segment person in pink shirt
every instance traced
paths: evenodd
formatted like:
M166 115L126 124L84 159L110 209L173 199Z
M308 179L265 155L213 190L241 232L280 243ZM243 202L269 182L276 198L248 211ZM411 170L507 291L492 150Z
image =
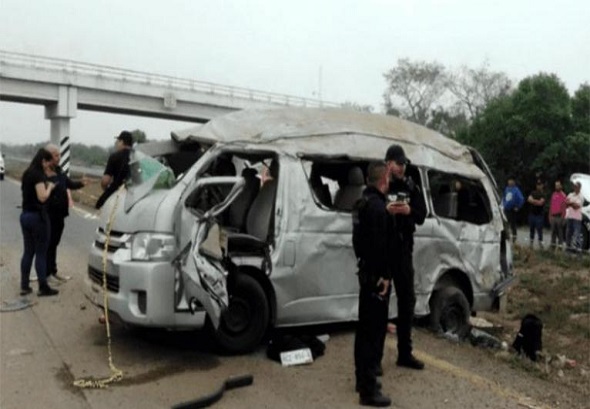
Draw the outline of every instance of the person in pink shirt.
M581 182L574 182L574 191L567 196L566 201L566 245L568 250L579 251L581 246L580 234L582 223L582 214L581 210L583 203L583 198L580 192L581 190Z
M561 180L556 180L554 187L554 191L551 196L549 214L549 219L551 231L551 247L556 249L562 246L564 242L564 233L566 205L566 195L563 191Z

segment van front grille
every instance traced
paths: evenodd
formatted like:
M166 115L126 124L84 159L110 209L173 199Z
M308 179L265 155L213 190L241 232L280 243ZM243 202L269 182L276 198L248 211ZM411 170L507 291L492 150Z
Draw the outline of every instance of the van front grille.
M107 290L111 292L118 293L119 291L119 277L107 274L106 279ZM88 275L91 280L102 287L103 283L103 272L89 266L88 269Z
M109 244L107 249L108 253L115 253L118 249L126 247L126 243L130 236L130 235L120 232L114 231L110 231ZM106 231L101 227L97 229L96 238L94 244L99 250L104 250L107 239Z

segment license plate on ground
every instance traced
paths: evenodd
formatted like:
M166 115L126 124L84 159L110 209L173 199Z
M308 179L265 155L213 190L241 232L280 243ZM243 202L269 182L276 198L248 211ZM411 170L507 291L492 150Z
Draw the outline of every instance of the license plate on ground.
M283 366L290 366L306 364L312 363L313 359L311 351L309 348L304 348L296 350L284 352L280 354L281 362Z

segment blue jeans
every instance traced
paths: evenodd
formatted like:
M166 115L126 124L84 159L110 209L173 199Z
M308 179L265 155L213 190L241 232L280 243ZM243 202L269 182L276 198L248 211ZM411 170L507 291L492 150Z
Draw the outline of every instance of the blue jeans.
M581 243L580 232L581 234L582 221L573 219L566 219L566 244L567 248L581 249Z
M543 215L539 215L529 214L530 239L533 243L535 232L537 232L539 242L542 243L543 241Z
M47 266L47 261L46 256L49 243L50 231L50 225L48 219L43 219L41 212L34 212L24 211L20 217L20 221L24 242L24 252L21 261L21 289L27 289L30 285L30 272L32 267L33 259L35 257L35 267L40 287L46 286L47 282L46 272Z

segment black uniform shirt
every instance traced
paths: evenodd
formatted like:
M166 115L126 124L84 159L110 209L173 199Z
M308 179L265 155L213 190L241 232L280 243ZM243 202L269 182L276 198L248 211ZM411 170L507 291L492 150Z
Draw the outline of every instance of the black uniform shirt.
M388 214L386 208L386 198L379 190L374 187L370 186L363 191L363 197L357 204L362 203L358 208L358 220L353 227L353 241L357 258L361 259L362 264L361 270L373 276L374 279L382 278L387 279L391 279L391 273L388 261Z
M413 249L413 234L415 230L415 225L419 225L423 224L426 216L426 206L422 192L409 176L402 179L392 178L389 186L388 199L391 200L399 198L400 194L405 195L408 201L411 211L409 215L392 215L390 218L390 225L394 232L393 236L394 246L401 245L405 248Z
M130 149L122 149L110 155L105 169L104 174L112 177L111 183L109 187L114 192L117 188L123 184L125 180L129 175L130 170L129 165Z

